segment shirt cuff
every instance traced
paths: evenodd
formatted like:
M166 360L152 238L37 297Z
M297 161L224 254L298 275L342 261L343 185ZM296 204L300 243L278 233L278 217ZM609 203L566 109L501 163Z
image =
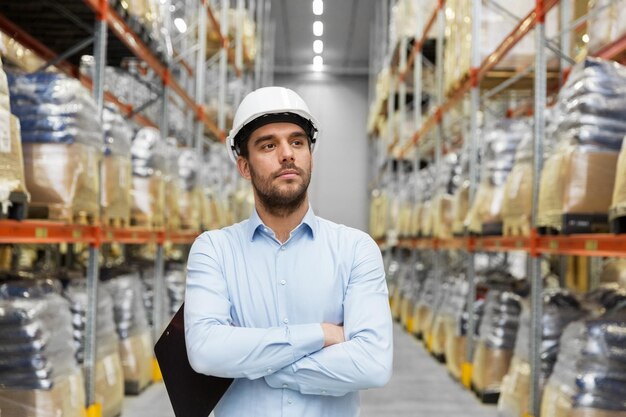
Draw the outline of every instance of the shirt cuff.
M292 325L287 327L289 342L293 348L294 362L302 358L323 348L324 344L324 335L320 324L303 324L301 325Z
M270 375L265 376L266 383L272 388L281 389L290 389L296 391L298 390L298 386L294 369L294 365L290 365Z

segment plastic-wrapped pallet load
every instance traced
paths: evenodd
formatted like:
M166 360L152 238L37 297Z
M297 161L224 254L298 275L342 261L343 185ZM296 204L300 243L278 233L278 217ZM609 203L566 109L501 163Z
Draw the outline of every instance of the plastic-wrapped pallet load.
M147 227L162 227L164 223L165 189L165 185L163 172L165 168L165 149L158 130L151 127L144 127L137 132L131 146L133 176L132 181L132 196L133 204L131 212L131 222L137 225Z
M455 184L453 181L456 167L458 163L458 156L453 153L449 153L443 160L441 171L436 175L435 184L436 193L432 201L431 215L432 233L434 237L445 239L452 238L453 215L453 195L456 190Z
M626 107L626 68L616 63L588 57L584 62L576 65L560 93L556 109L558 123L556 131L557 145L555 150L545 163L541 178L539 198L538 225L543 228L556 230L566 233L597 232L608 231L607 214L614 188L618 155L626 130L624 111Z
M98 166L102 153L102 143L103 133L95 103L90 93L79 81L60 74L50 73L34 73L9 77L11 105L14 113L20 120L26 184L32 199L29 211L33 216L70 221L80 218L95 220L99 219L99 177Z
M181 190L178 215L180 219L181 226L186 229L199 230L201 222L201 215L202 193L199 186L200 170L200 163L197 155L195 151L191 149L184 149L180 151L177 163L179 182L179 189Z
M101 200L103 224L117 225L130 225L131 197L131 184L132 174L130 154L130 149L133 132L131 128L121 115L117 109L109 105L105 105L103 113L103 126L105 134L105 149L101 167L102 191Z
M57 281L28 279L7 282L0 285L0 408L2 417L46 417L51 416L82 417L84 412L85 398L83 376L76 362L72 333L72 319L68 303L60 294L60 285Z
M544 390L541 408L541 417L622 417L626 415L626 404L624 397L626 386L626 294L612 294L616 302L598 317L577 321L569 325L562 334L560 341L560 349L554 370Z
M530 314L529 307L526 302L523 307L520 325L517 336L514 354L509 370L502 382L502 389L498 404L498 417L524 417L528 411L530 380ZM541 368L540 383L542 387L552 372L557 356L559 348L559 339L565 327L571 322L578 320L584 316L585 312L577 298L568 292L560 289L550 289L545 292L543 298L542 334L541 349Z
M618 158L616 173L615 185L612 196L612 201L609 212L609 220L610 220L613 232L623 233L626 232L626 140L624 140L621 151Z
M2 80L4 73L0 64L0 185L0 218L13 217L20 219L25 216L25 203L29 200L29 195L26 190L26 186L19 120L8 111L8 94L2 93L6 88L6 75ZM2 96L6 96L7 103L3 103ZM22 212L18 213L19 205L23 206ZM16 215L10 215L13 211Z
M185 270L183 265L171 265L168 269L165 275L166 288L169 301L170 312L170 316L172 316L176 313L183 303L185 298L186 280Z
M459 381L461 378L462 365L467 361L467 338L469 322L469 313L465 310L466 306L466 298L467 287L459 289L452 295L451 302L454 306L454 318L453 322L448 322L447 336L446 341L446 363L449 373ZM478 336L478 332L484 311L484 299L477 299L473 305L473 317L476 324L474 331L476 339Z
M530 133L530 126L528 120L524 119L515 120L503 119L494 124L491 129L485 128L485 152L482 163L481 181L477 191L475 201L468 213L465 223L466 227L473 233L491 235L498 235L502 233L502 208L506 180L513 167L515 159L515 152L523 138Z
M125 394L138 394L151 383L152 373L152 340L142 298L142 288L139 275L135 273L131 273L115 277L105 282L104 286L112 296L114 303L114 317L117 331L120 341L120 353L124 375Z
M142 287L142 291L141 295L146 314L148 325L153 329L154 295L155 269L152 267L145 267L139 272L141 279ZM170 310L169 301L169 297L164 299L161 312L164 322L168 322ZM159 334L163 329L160 329Z
M469 210L469 188L470 184L469 177L469 148L465 148L460 154L458 166L455 169L455 175L453 179L455 186L455 190L453 194L452 209L452 232L454 236L462 235L465 230L464 222Z
M434 315L431 333L430 349L432 354L441 362L447 361L446 352L447 339L453 337L453 334L448 335L449 325L454 319L452 309L451 300L454 294L456 288L456 284L459 280L457 276L442 282L440 294L440 299L439 306Z
M102 405L102 417L115 417L121 414L124 398L124 378L119 351L119 341L113 316L113 301L110 294L105 289L101 289L98 293L96 320L95 397L95 401ZM86 282L82 280L74 280L69 283L64 292L65 297L69 300L71 311L73 317L74 341L77 347L77 360L81 365L84 361L84 353L86 322L87 296Z
M401 301L399 314L401 323L403 324L409 333L413 333L413 313L416 301L421 287L420 276L422 265L416 258L414 251L406 261L404 267L399 273L399 285L401 285L400 296Z
M473 370L471 380L473 387L482 397L483 401L494 403L500 393L502 380L508 371L512 356L519 324L521 310L520 297L511 292L495 290L491 290L487 295L485 303L484 312L479 331L479 336L473 358Z
M176 138L170 136L165 142L165 161L163 173L163 177L166 191L165 196L164 215L166 227L171 230L176 230L180 229L181 224L180 211L181 188L180 190L181 181L179 177L178 162L180 154Z

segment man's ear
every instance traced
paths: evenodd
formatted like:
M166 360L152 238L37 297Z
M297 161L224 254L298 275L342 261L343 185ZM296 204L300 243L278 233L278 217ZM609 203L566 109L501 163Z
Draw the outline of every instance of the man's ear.
M251 180L249 163L247 159L241 156L238 156L237 163L238 170L240 174L244 179L249 180Z

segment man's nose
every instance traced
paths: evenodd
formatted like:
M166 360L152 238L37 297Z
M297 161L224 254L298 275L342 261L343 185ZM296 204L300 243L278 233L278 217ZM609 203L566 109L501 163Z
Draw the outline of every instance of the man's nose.
M282 143L280 146L280 154L281 162L290 161L294 161L294 153L292 148L289 143Z

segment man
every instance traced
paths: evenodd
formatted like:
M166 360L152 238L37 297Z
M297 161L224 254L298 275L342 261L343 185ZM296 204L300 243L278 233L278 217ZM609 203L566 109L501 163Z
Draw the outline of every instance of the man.
M301 98L293 91L279 87L266 87L246 95L237 111L233 127L227 140L228 151L242 176L253 183L255 210L248 220L220 230L206 232L197 238L189 254L185 315L187 349L190 363L197 372L236 379L215 409L216 417L353 417L360 415L358 390L383 386L390 379L392 363L392 325L381 253L375 243L366 233L316 217L309 205L307 194L312 168L312 154L318 138L318 124Z

